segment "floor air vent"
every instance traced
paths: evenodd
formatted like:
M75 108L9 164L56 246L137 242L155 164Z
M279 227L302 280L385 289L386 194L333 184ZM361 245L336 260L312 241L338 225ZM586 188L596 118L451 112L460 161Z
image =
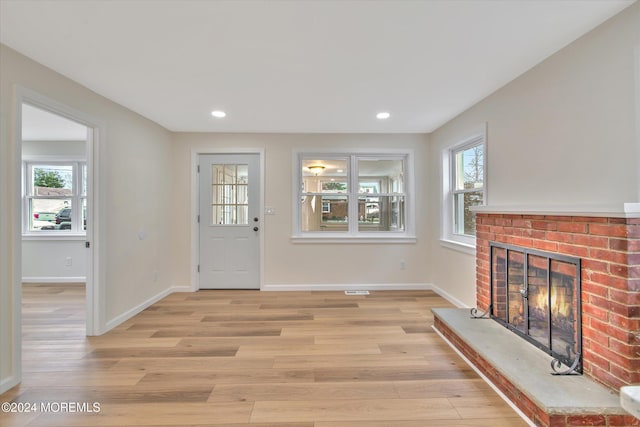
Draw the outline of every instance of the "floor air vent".
M363 290L347 290L346 292L345 290L345 295L369 295L369 291Z

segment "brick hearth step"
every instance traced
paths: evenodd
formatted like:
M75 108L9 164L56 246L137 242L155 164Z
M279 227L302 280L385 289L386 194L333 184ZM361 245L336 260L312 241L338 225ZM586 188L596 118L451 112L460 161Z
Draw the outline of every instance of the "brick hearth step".
M489 319L472 319L468 309L433 309L435 321L434 327L442 335L472 363L516 406L536 425L553 427L582 425L601 426L640 426L640 420L632 416L621 407L619 394L583 375L575 375L563 376L551 375L551 357L493 320Z

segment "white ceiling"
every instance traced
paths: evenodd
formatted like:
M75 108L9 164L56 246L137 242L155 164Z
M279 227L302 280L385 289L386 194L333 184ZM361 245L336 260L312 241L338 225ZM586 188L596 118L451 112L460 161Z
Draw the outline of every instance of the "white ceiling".
M173 131L247 132L430 132L635 1L631 0L301 0L238 1L190 0L144 0L110 1L43 0L39 1L0 0L0 42ZM209 113L216 108L228 112L225 119L214 119ZM392 118L382 121L375 119L375 112L389 111Z

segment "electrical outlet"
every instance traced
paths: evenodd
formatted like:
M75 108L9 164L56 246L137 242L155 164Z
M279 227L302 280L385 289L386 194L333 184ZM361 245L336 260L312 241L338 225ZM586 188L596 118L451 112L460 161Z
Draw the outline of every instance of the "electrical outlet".
M405 270L406 268L406 262L405 260L401 260L400 263L400 268L401 270Z
M65 262L65 266L67 267L71 267L72 265L72 257L66 257Z

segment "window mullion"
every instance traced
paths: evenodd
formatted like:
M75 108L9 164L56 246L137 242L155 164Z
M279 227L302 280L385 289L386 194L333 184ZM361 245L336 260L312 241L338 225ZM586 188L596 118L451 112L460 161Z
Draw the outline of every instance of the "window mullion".
M358 234L358 197L359 185L358 180L357 157L353 155L349 155L349 167L348 171L349 187L349 234L354 235Z

